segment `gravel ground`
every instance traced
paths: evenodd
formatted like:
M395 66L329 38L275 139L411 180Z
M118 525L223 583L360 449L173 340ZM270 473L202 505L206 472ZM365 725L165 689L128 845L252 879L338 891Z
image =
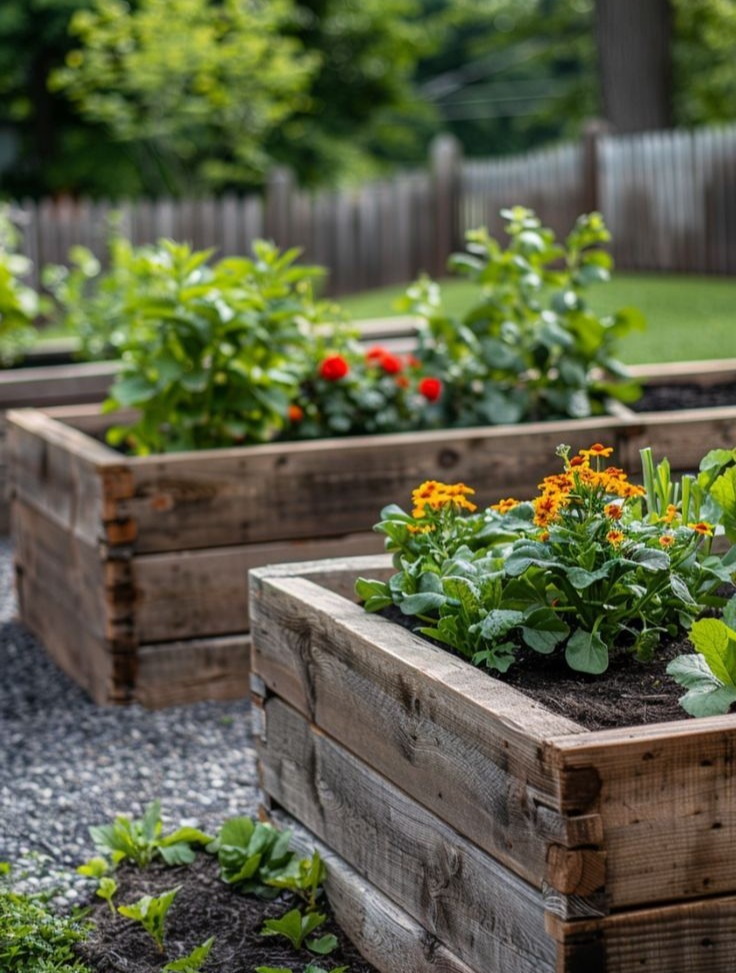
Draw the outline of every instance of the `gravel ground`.
M160 798L165 825L189 824L213 830L228 816L255 813L257 797L254 754L251 745L247 703L204 703L152 712L137 706L110 708L97 707L48 659L39 643L15 620L16 607L12 577L12 550L9 541L0 539L0 859L13 863L13 873L25 892L59 887L63 893L56 901L62 908L76 901L86 883L73 869L94 852L87 830L90 825L108 823L117 813L138 816L149 801Z

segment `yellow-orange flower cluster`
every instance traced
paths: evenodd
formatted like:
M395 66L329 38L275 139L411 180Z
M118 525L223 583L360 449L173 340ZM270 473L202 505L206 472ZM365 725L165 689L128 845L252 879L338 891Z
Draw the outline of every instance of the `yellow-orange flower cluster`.
M490 509L497 511L502 514L504 514L519 505L519 501L513 498L506 498L500 500L498 503L491 505Z
M462 483L447 484L431 480L423 483L411 493L414 506L412 516L417 519L427 516L427 508L436 511L447 505L452 505L457 509L463 509L473 512L478 507L466 498L475 494L475 490Z
M612 466L600 470L591 468L590 458L600 459L609 457L613 449L597 443L588 449L580 450L578 455L567 461L564 472L546 477L539 486L541 493L533 502L535 511L534 521L537 526L546 527L558 517L560 510L570 504L572 494L579 494L582 490L593 491L622 498L642 496L645 492L643 487L629 483L627 475L622 469ZM621 512L614 503L605 506L605 514L612 519L620 519Z

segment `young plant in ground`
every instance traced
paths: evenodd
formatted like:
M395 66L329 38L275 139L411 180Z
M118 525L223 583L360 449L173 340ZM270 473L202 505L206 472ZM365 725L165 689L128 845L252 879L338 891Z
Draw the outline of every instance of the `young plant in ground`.
M133 904L118 906L118 912L125 917L140 923L162 952L164 947L165 925L166 916L175 899L181 886L177 886L164 892L156 897L145 895Z
M214 937L210 937L201 945L196 947L187 955L179 959L167 963L162 969L162 973L200 973L200 970L207 960L213 944L215 941Z
M107 902L111 912L115 913L115 907L113 903L113 899L118 889L118 884L114 878L107 876L101 877L95 894Z
M319 853L315 850L310 858L299 860L294 857L281 873L273 875L268 879L268 884L275 888L292 890L304 900L308 912L316 911L317 903L327 872L326 867Z
M168 835L162 835L163 828L160 811L160 803L157 799L147 807L141 819L134 820L122 815L117 816L112 824L92 827L88 831L98 850L111 855L113 867L126 860L144 868L159 856L168 866L189 864L195 860L194 846L205 846L213 841L213 837L195 828L180 828ZM98 877L94 872L95 864L101 859L93 859L78 869L82 874L88 874Z
M265 899L276 898L280 889L275 883L294 871L295 855L289 848L291 834L290 830L280 831L267 823L257 823L248 817L231 818L223 824L216 838L207 848L209 852L217 854L221 877L225 882L234 886L241 892L254 894Z
M566 416L578 418L602 413L609 396L631 402L640 393L617 356L618 341L632 329L644 327L640 312L626 307L612 316L598 317L585 302L584 291L591 284L608 281L613 260L602 247L611 239L599 212L580 216L562 247L532 211L519 206L502 211L510 241L505 251L484 227L467 233L467 252L451 256L449 268L479 285L479 299L461 318L450 314L443 305L440 285L424 277L409 289L402 307L425 321L417 355L429 372L441 377L446 385L442 401L444 426L463 426L507 423Z
M696 654L680 656L670 662L666 670L679 684L688 690L680 700L681 705L692 716L708 716L728 713L736 704L736 596L724 608L722 619L708 618L694 622L689 633L689 638L696 650Z
M0 870L0 963L0 969L5 973L91 973L88 967L79 960L75 953L75 946L85 940L89 933L87 926L76 920L53 913L46 904L42 896L22 894L13 890L7 877L11 870L7 867Z
M713 526L703 521L684 522L680 511L670 503L663 514L650 515L643 509L644 488L630 484L626 472L604 464L613 450L596 443L572 458L568 447L559 447L563 471L545 478L539 496L527 503L508 498L477 514L469 498L475 492L464 484L448 485L429 480L414 491L411 515L394 506L385 508L376 530L385 534L398 571L387 583L359 578L355 588L368 610L379 610L392 603L424 624L419 631L445 644L475 664L506 672L522 646L543 654L563 653L570 668L595 675L607 669L610 652L629 652L644 662L651 657L662 635L673 636L690 625L706 606L724 604L715 592L736 570L736 548L723 558L708 553Z
M307 938L326 922L326 914L311 912L303 913L296 908L289 911L279 918L265 920L260 935L267 936L279 935L284 937L290 942L294 949L299 950L304 946L311 951L325 956L336 949L338 944L336 937L332 934L327 934L319 938Z
M0 212L0 365L9 365L19 359L36 338L34 323L40 309L40 302L37 293L21 281L31 270L31 261L18 252L19 235L12 221L7 207L1 207Z

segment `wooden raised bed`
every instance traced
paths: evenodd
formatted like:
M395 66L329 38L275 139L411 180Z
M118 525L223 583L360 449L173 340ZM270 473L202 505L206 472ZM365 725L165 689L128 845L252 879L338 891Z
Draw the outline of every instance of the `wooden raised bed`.
M57 356L41 352L29 355L24 366L0 371L0 536L9 532L9 506L7 500L7 462L5 453L6 413L8 409L29 406L40 408L70 404L82 404L102 401L106 396L117 369L116 362L73 363L69 351ZM45 363L36 364L39 359Z
M736 937L736 715L591 732L383 618L368 614L346 597L358 575L386 578L393 571L387 556L259 569L251 574L254 730L267 812L281 807L329 848L332 875L327 886L347 931L382 973L415 973L437 969L459 973L723 973L733 969ZM380 916L388 917L385 936L379 926Z
M736 406L677 413L623 414L593 419L314 441L133 458L123 456L100 442L110 421L93 407L14 411L10 419L11 490L21 619L41 638L52 657L99 702L139 701L151 707L206 698L236 698L247 694L248 634L246 570L264 564L380 551L383 539L370 532L383 504L408 501L411 489L424 479L462 480L476 487L480 503L489 503L504 495L531 496L553 461L555 446L564 441L577 450L598 440L615 447L616 463L632 471L639 468L638 448L651 443L657 455L668 454L674 470L694 469L707 448L736 444Z

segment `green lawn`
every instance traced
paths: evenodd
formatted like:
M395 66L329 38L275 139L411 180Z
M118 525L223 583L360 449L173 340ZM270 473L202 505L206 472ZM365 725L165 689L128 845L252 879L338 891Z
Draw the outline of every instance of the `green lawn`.
M646 331L632 333L622 346L622 358L629 363L736 357L736 279L666 275L625 274L619 273L612 282L589 291L589 302L599 313L608 313L627 305L639 307L649 321ZM396 315L394 302L403 292L402 286L375 290L346 298L341 301L355 319ZM447 280L442 287L448 309L452 312L461 312L475 300L478 289L464 281Z

